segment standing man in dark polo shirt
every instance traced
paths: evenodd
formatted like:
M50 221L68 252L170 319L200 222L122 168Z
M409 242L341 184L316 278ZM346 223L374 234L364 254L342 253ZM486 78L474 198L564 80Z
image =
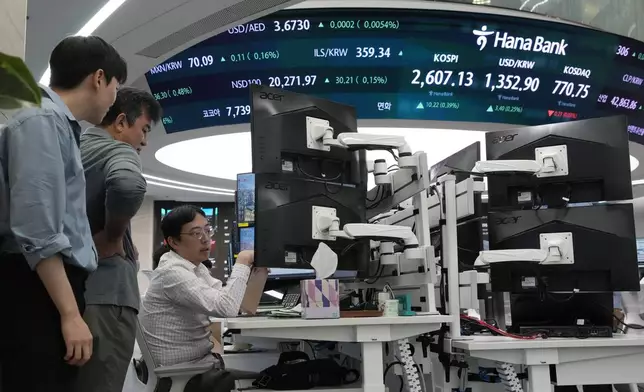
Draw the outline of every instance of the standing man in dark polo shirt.
M95 243L99 254L98 269L90 275L87 284L86 298L87 306L84 317L92 333L100 342L94 352L92 359L81 369L76 392L121 392L134 346L140 297L137 278L137 257L130 233L130 222L141 206L146 190L146 182L142 175L141 164L138 154L146 144L146 137L152 125L161 119L161 107L152 95L142 90L124 87L119 91L115 102L99 126L85 131L81 138L81 154L86 177L87 213Z
M83 319L85 282L88 272L96 269L97 257L86 214L85 180L78 146L81 129L79 121L99 123L115 100L117 90L127 77L127 65L113 47L98 37L68 37L58 44L50 56L51 87L41 87L43 95L42 107L25 109L17 113L0 132L0 313L0 391L5 392L68 392L74 384L78 368L90 359L93 348L92 335Z

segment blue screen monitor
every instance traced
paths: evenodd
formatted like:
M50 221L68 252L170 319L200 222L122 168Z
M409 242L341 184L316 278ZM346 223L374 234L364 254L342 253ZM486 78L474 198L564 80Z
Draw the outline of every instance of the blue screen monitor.
M637 253L637 260L639 265L644 265L644 238L638 238L636 239Z
M239 228L239 238L240 246L239 251L254 250L255 230L252 226L247 228Z
M255 176L252 172L248 174L239 174L237 177L237 215L238 213L237 219L238 223L252 224L255 220Z

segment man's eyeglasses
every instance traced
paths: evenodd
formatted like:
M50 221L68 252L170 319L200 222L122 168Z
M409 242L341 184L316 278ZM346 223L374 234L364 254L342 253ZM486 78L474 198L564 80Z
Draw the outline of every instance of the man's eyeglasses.
M212 238L214 231L212 227L208 226L207 226L203 228L198 228L192 229L190 232L180 233L185 235L189 235L199 240L208 239Z

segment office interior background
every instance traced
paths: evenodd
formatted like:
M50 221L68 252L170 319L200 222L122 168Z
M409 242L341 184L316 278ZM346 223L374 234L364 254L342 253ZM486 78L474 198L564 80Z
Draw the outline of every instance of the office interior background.
M23 57L37 80L46 81L48 55L58 41L69 34L97 34L113 44L128 62L130 83L138 87L149 88L144 75L147 71L187 48L238 25L289 7L332 7L335 1L248 0L0 0L0 51ZM134 240L139 250L141 269L152 269L152 253L161 243L157 227L163 211L180 202L203 203L203 207L218 212L214 222L218 230L211 256L217 260L216 266L222 266L229 256L228 245L233 230L235 174L250 171L250 138L247 124L217 126L167 134L162 123L150 133L149 144L141 156L148 184L148 192L142 207L132 222ZM509 14L518 11L555 17L592 26L613 33L644 41L644 26L641 21L644 10L644 1L634 0L454 0L441 7L456 9L462 5L479 5L483 7L499 7L495 12ZM390 133L394 130L411 140L412 148L426 150L431 164L476 141L485 142L482 130L495 128L480 126L475 130L467 124L452 124L450 129L427 121L392 121L360 122L361 127L379 127ZM634 190L637 236L644 239L644 164L644 145L631 142L632 176ZM392 6L401 7L436 2L422 1L388 1ZM382 1L356 1L362 8ZM0 113L0 124L4 121L10 113ZM144 291L148 280L140 279Z

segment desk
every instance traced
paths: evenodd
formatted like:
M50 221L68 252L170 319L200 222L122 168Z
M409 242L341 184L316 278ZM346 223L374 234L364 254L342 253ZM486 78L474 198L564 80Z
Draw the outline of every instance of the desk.
M281 339L315 340L345 342L361 343L362 371L362 388L357 391L372 392L385 392L385 386L383 380L384 367L383 360L383 343L403 339L438 330L442 323L451 322L453 317L441 315L427 316L355 318L324 319L320 320L290 319L275 319L263 317L228 319L227 328L240 330L242 335L246 336ZM347 388L324 390L328 392L335 391L347 391Z
M588 385L644 383L644 337L619 335L612 338L564 339L553 338L549 339L521 340L503 337L483 337L463 338L452 342L452 347L455 353L464 353L472 357L528 366L530 392L551 392L550 365L556 365L557 373L557 385Z

